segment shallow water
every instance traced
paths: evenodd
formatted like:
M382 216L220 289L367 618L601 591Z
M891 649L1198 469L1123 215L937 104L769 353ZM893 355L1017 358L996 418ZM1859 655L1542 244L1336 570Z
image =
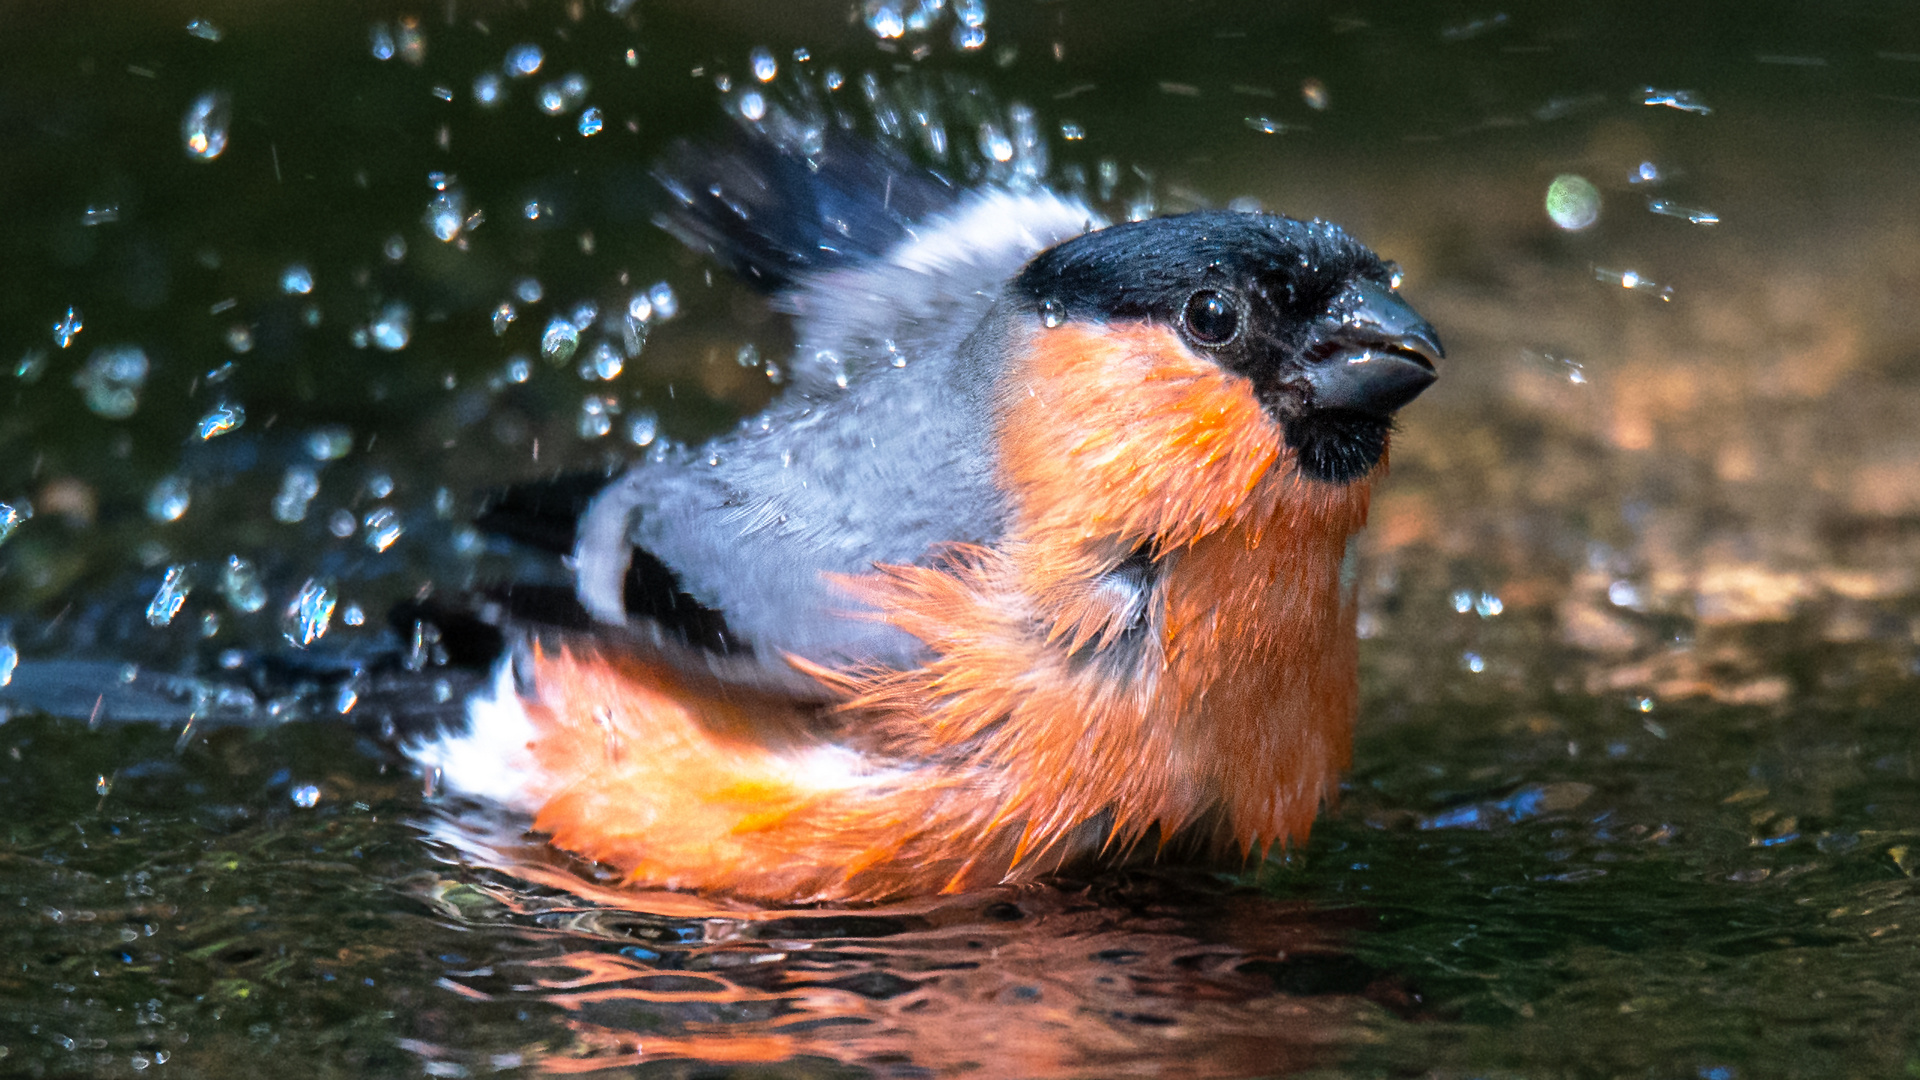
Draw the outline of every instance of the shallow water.
M0 541L0 626L18 653L0 768L8 815L0 876L0 1074L444 1076L591 1072L688 1076L1775 1076L1920 1074L1920 307L1920 215L1920 22L1902 6L1191 7L993 4L978 50L956 45L954 7L894 40L885 8L677 9L641 2L621 17L587 4L328 11L213 4L14 11L0 47L1 229L0 500L26 518ZM1115 215L1253 198L1270 209L1337 219L1406 270L1406 291L1448 343L1443 379L1405 413L1367 537L1361 585L1365 700L1351 779L1306 846L1237 875L1151 869L875 910L760 911L686 896L630 894L521 835L523 824L429 791L388 749L389 734L455 708L470 679L384 629L394 601L540 569L464 527L488 483L598 465L721 430L774 392L761 367L784 360L781 322L647 226L646 165L675 138L719 132L723 113L842 71L845 109L867 119L866 70L924 148L916 107L939 114L956 173L1081 178ZM678 303L633 356L595 317L564 364L540 356L552 320L590 302L612 314L661 281ZM1565 174L1591 183L1599 221L1569 232L1547 216L1548 187ZM622 351L619 375L579 370L603 335ZM149 614L172 566L186 594L160 627ZM502 66L517 44L540 46L541 70L513 79ZM316 641L321 602L287 614L309 581L336 605ZM499 72L503 103L476 101L483 74ZM1024 103L1042 143L1015 146ZM755 47L778 69L758 91Z

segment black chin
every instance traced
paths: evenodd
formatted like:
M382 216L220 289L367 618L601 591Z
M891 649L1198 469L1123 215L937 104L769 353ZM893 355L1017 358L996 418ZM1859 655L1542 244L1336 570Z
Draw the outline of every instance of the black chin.
M1285 421L1285 442L1296 452L1298 472L1312 479L1333 484L1347 484L1368 474L1383 457L1392 418L1347 411L1317 411Z

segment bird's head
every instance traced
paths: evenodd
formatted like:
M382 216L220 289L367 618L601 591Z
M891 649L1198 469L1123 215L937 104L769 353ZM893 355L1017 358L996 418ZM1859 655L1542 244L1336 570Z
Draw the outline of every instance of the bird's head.
M1202 212L1112 226L1065 242L1036 256L1011 285L1012 299L1027 304L1044 329L1096 335L1157 331L1165 349L1177 349L1242 379L1289 449L1301 476L1327 484L1346 484L1368 475L1381 460L1395 413L1436 379L1434 363L1445 355L1433 327L1397 295L1397 272L1336 225L1256 213Z

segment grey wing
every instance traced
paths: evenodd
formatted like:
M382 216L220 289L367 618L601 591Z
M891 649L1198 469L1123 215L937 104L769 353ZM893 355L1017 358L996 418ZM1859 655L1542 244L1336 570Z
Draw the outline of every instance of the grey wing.
M742 429L679 459L637 463L598 496L580 522L574 554L579 599L596 620L654 634L673 631L680 614L696 608L714 622L701 632L725 645L708 662L732 678L794 685L788 653L827 666L912 664L923 655L921 643L863 610L832 578L867 572L877 563L921 563L946 543L994 543L1006 523L1004 500L993 476L987 399L1002 351L992 310L1004 284L1034 253L1103 223L1082 203L1047 192L986 189L962 195L939 214L903 227L898 241L882 253L834 262L790 278L775 302L795 316L798 345L784 397Z

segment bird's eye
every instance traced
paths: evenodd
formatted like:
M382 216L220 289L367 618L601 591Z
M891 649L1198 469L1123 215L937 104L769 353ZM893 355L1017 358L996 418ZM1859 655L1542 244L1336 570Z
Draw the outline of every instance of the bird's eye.
M1183 316L1188 333L1199 343L1207 345L1221 345L1232 339L1238 331L1239 313L1231 297L1217 290L1205 289L1194 293L1187 302Z

